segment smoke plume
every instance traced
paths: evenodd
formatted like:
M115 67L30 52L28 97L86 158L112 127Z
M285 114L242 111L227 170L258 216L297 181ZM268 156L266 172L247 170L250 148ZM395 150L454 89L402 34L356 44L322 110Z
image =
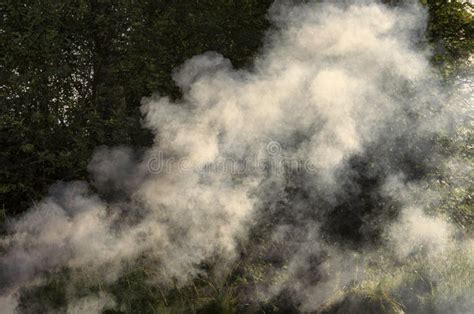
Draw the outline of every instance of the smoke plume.
M145 267L156 272L155 280L164 290L185 286L197 278L219 276L240 259L251 262L263 259L267 265L262 282L248 291L250 306L270 300L287 300L288 307L301 311L322 311L335 304L342 310L349 310L362 300L346 298L342 292L383 283L387 275L402 283L393 289L416 311L418 304L410 299L408 289L417 286L404 277L410 270L401 266L410 257L422 264L428 277L443 286L453 252L464 252L467 265L474 265L472 240L460 236L456 226L443 217L428 210L443 201L444 190L435 190L429 174L440 167L447 173L466 171L467 165L446 158L434 148L438 134L450 135L463 125L472 108L459 108L457 100L470 96L470 92L458 93L443 83L429 63L430 52L423 43L427 14L420 5L410 3L397 7L389 7L374 1L329 2L295 5L276 2L268 14L275 28L268 33L264 47L249 69L234 69L230 61L216 52L208 52L192 58L175 70L173 78L183 95L177 101L159 93L143 99L141 108L145 127L154 131L154 145L141 155L126 147L98 148L89 165L91 182L56 183L46 198L7 226L8 234L0 241L0 308L7 312L21 311L26 293L48 281L50 277L65 272L69 275L65 309L72 313L89 313L115 307L118 301L107 293L79 293L77 286L84 277L112 284L130 267ZM459 290L448 286L440 292L435 311L443 312L448 306L460 313L468 309L473 290L472 282Z

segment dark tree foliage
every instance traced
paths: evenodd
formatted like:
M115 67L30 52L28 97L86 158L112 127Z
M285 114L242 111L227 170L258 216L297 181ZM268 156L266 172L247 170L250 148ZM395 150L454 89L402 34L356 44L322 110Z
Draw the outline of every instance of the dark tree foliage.
M86 166L95 147L99 145L128 145L143 148L151 143L151 134L140 127L140 98L157 91L177 97L179 93L171 78L172 69L194 55L210 50L218 51L230 59L237 68L249 63L261 45L264 32L270 26L265 16L271 0L215 1L114 1L110 0L28 1L5 0L0 8L1 19L0 118L0 140L2 147L0 154L0 216L18 214L44 195L51 184L58 180L86 179ZM430 13L428 35L435 51L434 61L449 72L459 60L464 60L474 50L473 41L472 5L465 1L423 0ZM393 5L401 1L386 0Z
M452 71L452 67L468 61L474 50L474 24L473 20L474 10L474 5L467 1L453 1L427 0L423 2L427 3L429 15L428 36L435 48L434 62L438 65L448 65L448 70Z
M172 69L191 57L209 50L218 51L231 60L236 67L246 66L260 47L268 22L265 17L271 0L220 1L167 1L163 0L143 1L82 0L70 1L28 1L6 0L1 7L1 49L0 140L2 144L0 155L0 209L3 215L16 215L46 194L49 185L58 180L86 179L86 167L94 148L100 145L129 145L137 148L149 146L152 138L148 131L141 128L139 107L141 98L157 91L175 96L180 96L171 78Z

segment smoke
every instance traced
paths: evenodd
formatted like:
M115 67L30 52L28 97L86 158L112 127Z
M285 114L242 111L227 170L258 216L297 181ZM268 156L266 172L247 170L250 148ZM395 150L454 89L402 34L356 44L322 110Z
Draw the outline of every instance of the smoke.
M428 174L440 164L461 173L465 166L436 153L434 139L439 133L452 134L470 112L457 109L458 93L449 94L429 62L430 52L422 43L427 16L423 8L415 3L391 8L371 1L291 5L276 2L268 13L276 28L268 35L265 47L250 69L233 69L231 62L214 51L193 57L176 70L173 78L184 94L178 101L157 94L143 100L144 126L155 133L154 145L142 155L124 147L98 148L89 165L94 193L86 182L59 183L51 187L50 195L8 226L8 234L0 241L0 305L8 313L24 301L28 291L65 271L69 275L66 310L72 313L92 312L114 307L118 301L108 294L92 292L80 297L74 287L85 277L95 277L99 282L114 283L130 266L154 269L156 283L165 289L185 286L198 277L218 276L239 259L255 262L263 257L268 262L264 282L255 287L261 297L253 303L277 299L301 311L319 311L340 302L341 308L349 308L358 302L345 298L345 292L383 280L383 274L368 273L373 264L402 278L406 273L396 266L411 257L425 261L429 277L437 281L446 279L448 273L438 267L454 252L472 252L472 240L459 237L456 227L443 217L425 211L442 202L444 193L434 189ZM468 284L459 291L459 299L449 298L454 288L448 287L439 294L440 304L457 306L461 313L473 286ZM468 254L467 265L473 265L472 254ZM398 288L410 285L401 279Z

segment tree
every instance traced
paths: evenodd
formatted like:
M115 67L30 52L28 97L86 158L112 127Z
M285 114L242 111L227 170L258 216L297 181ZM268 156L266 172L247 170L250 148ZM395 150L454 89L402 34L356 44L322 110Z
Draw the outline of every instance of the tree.
M99 145L128 145L136 147L149 146L152 136L141 128L139 108L141 98L158 91L178 97L179 93L171 79L172 69L194 55L213 49L229 57L237 68L246 65L259 48L268 23L264 16L271 1L142 1L82 0L61 2L53 1L20 1L8 0L1 9L2 19L2 67L0 137L2 144L0 178L1 206L8 215L18 214L44 195L51 184L58 180L87 179L86 166L95 147Z

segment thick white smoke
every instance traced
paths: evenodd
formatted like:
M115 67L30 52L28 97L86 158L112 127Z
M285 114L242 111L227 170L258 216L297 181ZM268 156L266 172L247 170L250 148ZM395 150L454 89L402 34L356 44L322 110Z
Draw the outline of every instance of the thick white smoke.
M142 262L154 266L161 285L183 286L203 272L202 263L215 262L225 267L238 258L238 246L249 242L249 232L270 216L278 214L281 206L292 222L280 218L269 234L289 248L287 274L284 280L262 287L266 298L271 298L286 289L302 310L318 310L339 289L365 277L363 270L371 256L386 254L388 259L403 259L422 248L437 256L458 247L454 227L441 218L428 216L422 210L435 200L421 181L409 185L405 154L426 162L434 162L423 146L440 130L453 129L454 113L429 62L429 51L419 48L426 21L426 12L416 4L392 8L370 1L353 1L349 3L329 3L294 6L275 4L269 13L278 30L269 34L265 48L249 70L236 70L221 54L210 52L192 58L175 71L174 80L184 93L177 102L159 94L144 100L141 109L145 118L145 126L155 133L155 143L142 157L123 147L98 149L89 166L95 188L107 196L107 202L91 192L85 182L61 183L54 186L49 196L9 226L9 234L1 240L0 275L0 307L13 310L23 288L41 284L49 274L67 269L78 276L91 273L107 283L117 280L126 265ZM363 239L371 238L371 223L382 225L388 240L363 249L341 245L337 237L328 241L324 231L331 226L328 213L361 194L353 164L356 159L370 160L363 175L381 178L373 192L402 205L401 215L389 224L384 213L375 215L378 222L368 221L373 217L366 213L367 224L353 226ZM88 312L114 306L108 295L72 300L68 306L70 312ZM290 160L302 166L299 172L289 174L274 165ZM293 185L306 196L287 195L287 185ZM321 256L324 252L326 259L315 267L310 260ZM241 170L237 172L221 166L229 161ZM358 206L350 213L357 215ZM426 194L426 199L415 199Z

